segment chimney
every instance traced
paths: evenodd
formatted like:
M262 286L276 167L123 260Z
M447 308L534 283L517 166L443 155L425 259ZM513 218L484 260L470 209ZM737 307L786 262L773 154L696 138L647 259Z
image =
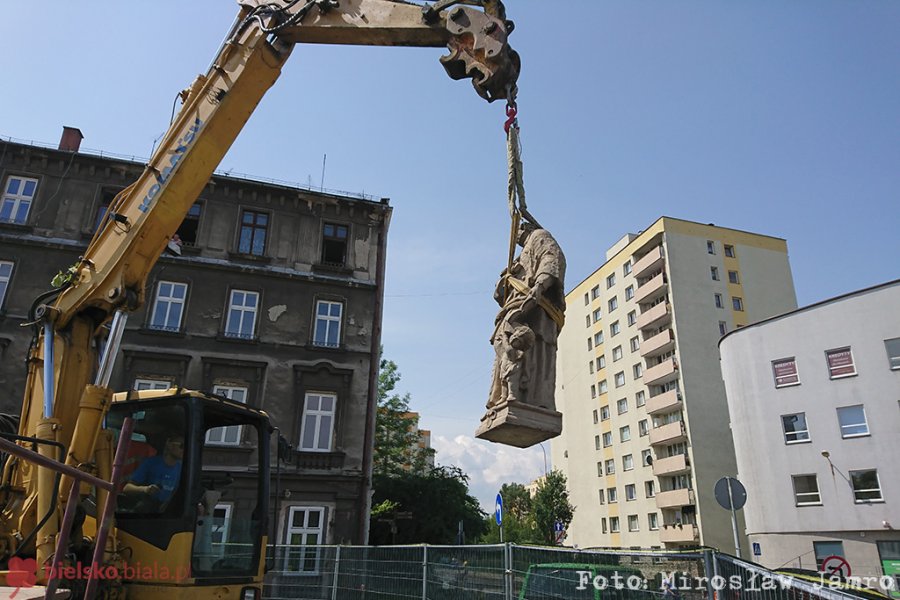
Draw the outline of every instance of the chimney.
M72 127L64 126L58 149L62 151L73 152L78 152L81 142L84 137L80 130Z

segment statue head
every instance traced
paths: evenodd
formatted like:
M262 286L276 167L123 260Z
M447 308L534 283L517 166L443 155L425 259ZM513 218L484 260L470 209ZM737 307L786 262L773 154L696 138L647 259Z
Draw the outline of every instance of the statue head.
M517 243L521 246L523 246L531 233L540 227L531 221L523 219L519 224L517 239Z

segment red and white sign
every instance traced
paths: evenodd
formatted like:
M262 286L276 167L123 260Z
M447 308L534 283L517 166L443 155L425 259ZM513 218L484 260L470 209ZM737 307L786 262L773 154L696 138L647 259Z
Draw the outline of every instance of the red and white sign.
M826 351L826 357L830 375L831 379L832 378L856 374L855 368L851 351L849 347L840 349Z
M838 575L846 579L851 576L851 569L848 561L843 556L832 555L823 559L821 571L827 576Z
M776 387L782 387L799 383L799 378L795 358L772 361L775 383Z

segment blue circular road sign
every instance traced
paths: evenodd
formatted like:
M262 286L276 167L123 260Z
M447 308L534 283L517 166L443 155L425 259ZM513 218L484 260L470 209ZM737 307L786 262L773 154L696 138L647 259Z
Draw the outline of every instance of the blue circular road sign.
M495 519L498 526L502 525L503 511L503 503L502 496L498 493L496 497L495 506Z

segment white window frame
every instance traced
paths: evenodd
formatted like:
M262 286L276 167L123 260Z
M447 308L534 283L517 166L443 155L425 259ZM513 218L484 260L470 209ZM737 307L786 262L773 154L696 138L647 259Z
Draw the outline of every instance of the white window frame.
M602 330L594 334L594 345L596 346L600 345L604 343L604 333Z
M636 311L632 310L634 311L629 312L627 316L627 321L629 326L633 326L636 324L637 318Z
M849 475L851 482L851 489L853 493L855 503L860 504L877 503L884 502L884 498L877 469L861 469L857 470L850 470ZM877 488L871 488L857 489L854 484L854 474L866 473L871 471L875 473ZM861 499L857 497L857 493L870 493L873 492L878 492L878 498L871 498Z
M596 358L596 369L599 373L599 370L605 368L606 366L606 360L605 355L601 355Z
M634 287L633 285L629 285L625 290L625 300L629 300L633 299L634 295Z
M707 240L706 245L707 243L707 250L708 254L712 255L716 255L715 246L715 242L711 240Z
M218 503L214 506L213 512L210 516L213 520L213 524L211 529L211 533L213 537L212 543L212 547L223 546L228 543L234 506L232 502L224 502ZM221 525L217 526L215 512L217 511L224 511L224 516ZM215 540L215 536L221 533L221 539L218 541ZM219 556L223 556L224 552L218 552Z
M900 338L890 338L884 340L886 354L888 359L889 366L891 370L900 370ZM2 295L0 295L0 303L2 303Z
M719 281L720 279L719 274L718 267L714 266L710 266L710 275L712 280L715 281Z
M799 372L795 357L789 357L772 361L772 370L774 383L776 388L780 388L800 385ZM793 364L793 372L786 371L786 374L780 376L777 374L779 366L786 366Z
M301 421L300 438L298 445L298 450L304 452L330 452L333 445L337 404L338 399L336 394L332 392L320 392L312 391L306 393L304 399L303 413ZM327 429L327 443L322 445L322 419L330 416L330 425ZM315 420L313 440L304 440L309 418ZM332 401L330 411L321 409L321 400L327 398ZM319 408L313 409L309 408L310 401L313 397L319 400Z
M728 270L728 279L730 284L739 285L740 283L740 277L738 271L734 270Z
M336 348L341 345L342 324L344 303L339 301L329 300L317 300L316 304L315 321L313 336L313 343L315 346ZM332 328L336 328L335 342L327 341L331 338ZM338 313L337 315L332 314L332 308L337 307ZM321 315L321 307L327 307L326 313ZM324 335L320 336L320 327L324 329Z
M593 300L599 298L600 294L600 290L599 285L592 287L590 294L591 292L591 299Z
M612 446L613 442L612 436L612 432L602 432L602 444L603 448Z
M152 312L148 327L155 330L176 332L181 330L181 326L184 314L184 309L186 302L188 290L188 285L184 283L168 281L160 281L157 286L156 295ZM173 310L177 310L177 325L173 328L167 325ZM164 285L172 285L170 294L166 296L163 295L162 289ZM162 321L163 325L156 325L157 317L161 310L165 312ZM175 293L176 289L183 290L182 298L178 298Z
M283 574L302 576L315 576L319 574L321 565L321 553L318 547L325 544L327 506L288 506L285 516L283 539L284 541ZM314 566L313 570L302 570L306 561L305 550L306 546L317 546L315 551ZM296 548L301 550L300 570L294 570L290 568L291 550ZM309 527L309 516L314 513L319 515L318 527ZM303 512L303 526L294 526L294 514ZM301 536L301 544L290 544L291 539L295 535ZM306 538L313 535L317 536L315 543L309 544Z
M611 337L619 334L621 329L619 321L616 321L610 324Z
M628 515L628 528L629 532L637 532L640 530L639 525L639 519L638 515Z
M833 380L849 377L853 377L859 374L855 364L855 359L850 346L831 349L825 351L826 365L829 374L829 378ZM831 356L844 352L848 353L850 357L850 367L852 367L852 372L835 374L838 369L845 369L847 366L832 367L830 360Z
M240 425L232 425L230 426L218 427L207 430L205 441L207 444L219 446L239 446L242 439L243 427ZM246 386L214 385L213 390L213 394L225 397L237 402L246 404L249 390Z
M654 512L655 513L648 513L648 527L650 531L655 531L659 529L658 517L658 513Z
M259 305L259 293L253 291L237 289L231 289L229 296L229 302L224 335L228 337L240 339L253 339L256 331L256 322ZM238 304L236 300L236 294L244 294L242 303ZM250 326L250 330L249 334L245 332L247 320L249 318ZM236 331L232 331L234 323L233 318L237 319L237 324ZM248 303L249 298L253 298L253 304Z
M724 244L723 248L724 255L729 258L736 258L736 254L734 245L728 244Z
M732 296L732 307L734 311L743 312L744 308L742 297Z
M651 498L655 497L656 493L656 488L654 480L645 481L645 495L647 498Z
M634 463L633 454L627 454L622 456L623 466L623 471L629 471L634 469Z
M643 370L643 365L640 363L636 363L633 367L633 377L635 380L641 378L642 378Z
M602 318L602 311L599 307L593 311L592 315L592 319L594 323L599 322Z
M608 392L608 384L606 380L605 379L598 382L598 394L603 394Z
M813 506L822 505L821 495L821 491L818 484L818 479L816 474L797 474L791 476L792 480L792 486L794 494L795 506ZM812 476L816 488L816 492L798 492L797 489L798 478L808 478Z
M636 352L639 351L640 347L640 341L639 336L636 336L630 339L630 347L632 352Z
M615 474L616 469L615 468L615 459L607 459L605 462L605 471L607 475ZM612 495L615 497L615 494Z
M652 449L645 449L641 451L641 462L642 466L647 467L652 466L647 462L647 458L652 458Z
M616 388L624 386L626 382L624 372L620 372L615 374L615 384Z
M632 261L633 260L629 259L623 265L623 275L627 275L631 273L633 268Z
M2 197L0 197L0 214L5 206L10 205L9 218L1 222L23 225L27 223L39 183L38 179L16 175L8 175L4 181L4 185L2 189ZM12 179L16 179L20 180L20 192L24 190L25 185L29 182L35 183L32 195L27 195L23 193L8 193L9 186ZM24 216L21 220L17 220L16 216L24 204L25 212Z
M643 437L649 435L649 430L650 428L648 420L644 419L638 422L639 437Z
M601 421L604 421L610 419L610 414L609 407L610 406L606 405L600 407L600 411Z
M791 413L785 414L780 416L785 444L792 445L802 443L811 443L811 435L810 435L808 422L805 416L805 412L800 412L798 413ZM806 424L806 429L793 431L789 432L785 427L785 417L793 417L796 416L801 416ZM801 437L804 433L806 437ZM789 436L793 436L792 440Z
M724 306L722 298L722 294L718 293L714 294L715 303L715 307L720 309L724 309Z
M623 351L621 346L622 345L614 347L612 353L613 361L615 362L623 358Z
M9 288L9 284L11 280L14 267L14 263L10 261L0 261L0 309L2 309L6 294ZM8 267L8 272L4 274L4 267Z
M624 414L628 412L628 405L627 398L624 398L617 401L617 414Z
M615 285L616 281L616 277L615 273L613 273L606 277L606 285L607 289L611 288Z
M870 429L867 422L867 417L864 405L862 404L839 407L836 410L842 439L848 439L860 437L866 437L871 435ZM861 408L863 418L862 422L852 423L844 423L841 417L842 412L841 411L845 409L852 409L855 408ZM855 433L845 433L845 428L852 428L859 427L864 425L865 429L865 432Z
M608 300L608 310L610 313L614 311L618 308L618 303L617 296L614 296Z
M620 428L620 442L627 442L631 440L630 425L626 425Z
M617 503L617 487L611 487L607 489L607 503Z
M619 533L620 531L619 520L619 516L611 516L610 519L610 533Z
M135 378L133 385L133 389L137 391L154 390L166 390L174 386L171 380L159 380L144 378Z
M646 396L645 391L641 390L636 393L635 398L635 403L637 407L645 406L646 402Z

